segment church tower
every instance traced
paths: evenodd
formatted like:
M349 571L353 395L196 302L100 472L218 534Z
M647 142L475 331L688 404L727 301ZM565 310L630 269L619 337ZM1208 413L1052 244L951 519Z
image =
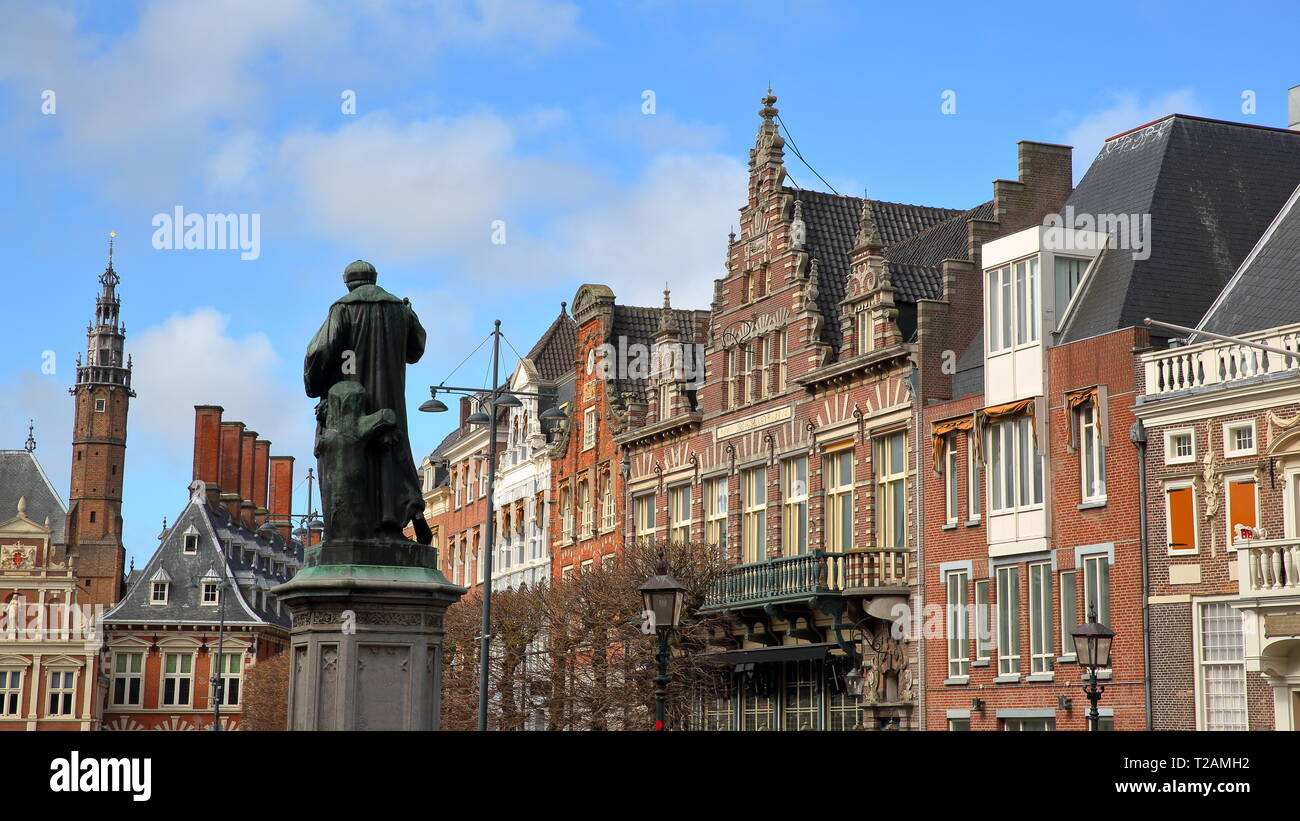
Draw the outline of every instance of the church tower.
M84 363L78 355L75 384L69 391L75 398L72 466L66 539L82 603L113 605L122 597L125 550L122 540L122 493L129 401L135 394L131 387L132 363L124 352L125 327L119 319L120 299L115 291L120 279L113 267L112 238L110 234L108 266L99 279L102 288L96 300L95 318L87 329L88 340Z

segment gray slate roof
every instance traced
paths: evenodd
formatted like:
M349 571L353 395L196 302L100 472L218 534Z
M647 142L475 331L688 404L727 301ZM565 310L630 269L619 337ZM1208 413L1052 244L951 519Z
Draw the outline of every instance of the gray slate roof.
M160 545L143 569L137 571L125 597L105 615L105 623L192 623L215 624L220 616L216 605L202 605L201 580L210 576L233 579L236 588L225 593L225 619L228 624L268 624L288 628L290 624L288 610L282 607L279 614L266 598L265 591L290 579L302 563L303 547L295 538L286 543L276 534L267 539L232 522L224 507L210 508L201 491L192 495L183 511L162 537ZM154 577L169 578L170 584L167 604L150 604ZM197 553L184 553L185 534L193 529L199 536ZM275 561L289 568L277 576L273 571ZM233 558L226 550L227 538L234 547ZM200 585L195 589L186 588L191 582Z
M650 348L654 343L654 337L660 323L662 308L625 306L615 304L613 310L609 341L617 348L621 338L626 338L626 345L640 344ZM701 341L705 338L702 329L697 331L697 319L703 327L707 327L708 313L701 311L671 309L681 343ZM648 380L637 378L617 378L616 383L616 393L633 392L640 397L647 396Z
M576 323L566 310L561 312L532 348L526 358L532 362L542 380L550 382L573 370L576 345Z
M1060 341L1069 342L1140 324L1145 316L1191 327L1200 319L1300 181L1300 133L1175 115L1108 140L1067 202L1079 214L1151 214L1150 258L1136 261L1131 252L1108 251L1089 281Z
M1300 322L1300 187L1297 187L1283 209L1196 328L1227 335L1236 335Z
M65 545L64 536L67 514L66 506L51 484L33 453L23 450L1 450L0 455L0 521L6 521L17 514L17 504L20 497L26 497L26 516L40 525L48 518L52 532L51 539L54 545L61 547Z
M849 253L855 244L864 199L787 187L786 191L802 202L802 215L805 222L805 248L810 257L818 261L819 283L818 305L824 317L839 317L840 303L846 294L850 265ZM938 224L967 213L959 210L869 200L869 206L887 255L888 249ZM900 302L913 302L921 298L933 298L933 287L920 271L900 268L901 280L894 280L895 299ZM822 328L823 340L838 352L841 332L839 321L826 321ZM963 247L966 222L962 219Z

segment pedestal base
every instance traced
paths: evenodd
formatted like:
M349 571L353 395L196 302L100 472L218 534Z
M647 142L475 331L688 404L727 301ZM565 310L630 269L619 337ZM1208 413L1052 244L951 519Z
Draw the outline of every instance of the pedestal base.
M291 730L436 730L439 725L443 612L467 591L450 583L435 568L412 566L309 564L293 580L272 590L292 616L288 724Z

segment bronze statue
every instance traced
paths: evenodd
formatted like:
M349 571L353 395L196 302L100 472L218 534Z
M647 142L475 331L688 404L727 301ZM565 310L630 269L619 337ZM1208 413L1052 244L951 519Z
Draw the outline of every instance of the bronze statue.
M411 522L419 542L428 545L433 539L423 515L424 503L407 433L405 385L405 365L418 362L424 351L426 334L408 300L398 298L376 285L377 273L372 265L359 259L348 266L342 276L350 292L331 305L328 316L309 344L304 367L306 395L322 399L316 408L317 426L315 454L318 459L327 539L406 541L402 531Z

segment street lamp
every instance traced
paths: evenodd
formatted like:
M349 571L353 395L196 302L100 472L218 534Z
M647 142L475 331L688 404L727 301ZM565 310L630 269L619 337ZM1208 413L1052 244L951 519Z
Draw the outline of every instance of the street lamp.
M225 614L225 590L233 584L228 578L217 581L217 605L219 612L219 626L218 641L215 660L210 660L210 699L213 711L213 722L212 731L220 731L220 708L224 693L224 683L222 677L223 649ZM185 588L191 590L201 590L200 583L191 581ZM217 576L204 577L203 581L216 580Z
M668 674L668 661L669 657L668 634L680 624L686 588L669 574L666 560L661 552L656 574L641 585L640 589L643 599L644 609L650 616L650 625L658 634L659 640L657 656L659 674L654 678L656 705L656 716L655 731L665 730L666 687L670 680Z
M1096 621L1095 608L1089 607L1089 622L1078 626L1071 631L1078 663L1088 669L1088 683L1082 688L1090 703L1090 708L1088 716L1091 731L1098 731L1100 715L1097 706L1106 687L1098 682L1097 669L1102 668L1109 668L1112 643L1115 634L1108 627Z
M484 579L482 613L478 718L478 730L487 731L488 680L489 668L491 597L493 563L495 549L495 519L493 503L496 456L498 409L522 407L519 397L543 398L540 393L510 390L500 387L498 366L500 357L501 321L496 319L493 331L492 386L490 390L439 385L430 387L431 398L420 405L419 411L438 413L448 411L447 405L437 398L439 393L457 394L475 397L478 402L478 410L466 417L465 423L472 425L488 425L488 468L486 493L487 505L484 529ZM553 407L542 412L539 418L545 424L567 419L567 414L561 409Z

